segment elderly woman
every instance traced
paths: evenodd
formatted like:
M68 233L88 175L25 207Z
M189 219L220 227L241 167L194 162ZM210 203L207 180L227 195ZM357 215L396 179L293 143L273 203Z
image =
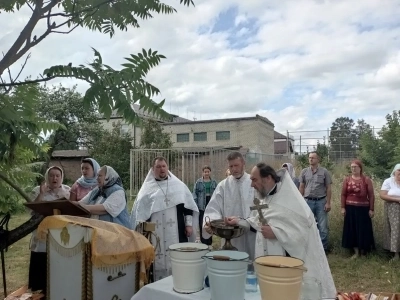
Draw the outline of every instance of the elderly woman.
M82 176L73 184L70 191L71 195L70 197L70 201L79 201L84 198L87 194L97 186L97 174L100 168L100 167L96 160L90 158L82 159L81 168L81 172Z
M217 183L214 179L211 178L211 168L208 166L204 166L202 169L202 177L197 180L194 186L193 195L194 200L199 210L199 228L203 228L203 221L204 213L205 209L209 202L213 193L214 193ZM202 236L202 232L200 229L200 241L204 244L208 245L212 245L212 237L205 240Z
M353 160L351 163L351 175L345 178L342 185L341 200L341 212L344 217L344 222L342 240L342 247L355 250L352 259L359 257L360 254L366 254L375 248L372 221L371 219L374 215L374 202L375 198L372 181L369 177L363 175L363 166L360 160Z
M391 174L391 177L385 180L382 185L380 193L380 198L385 201L384 206L384 215L385 219L384 232L384 249L388 250L394 253L394 256L392 260L399 260L400 244L400 164L396 164Z
M102 166L99 171L97 178L98 186L77 203L78 204L90 212L93 218L119 224L124 226L130 229L130 218L127 209L127 204L126 195L122 185L122 180L114 169L109 166Z
M285 168L288 172L293 181L297 188L299 188L300 183L298 178L296 177L295 172L294 166L290 163L284 163L282 166L282 168Z
M47 283L47 264L46 241L39 240L37 237L37 231L35 230L32 235L30 243L31 257L30 255L29 278L29 288L33 291L41 290L46 293ZM70 187L62 184L63 180L63 172L61 168L54 166L47 170L44 176L45 180L43 184L34 188L32 192L31 198L33 202L44 201L52 201L60 199L69 199L70 195Z

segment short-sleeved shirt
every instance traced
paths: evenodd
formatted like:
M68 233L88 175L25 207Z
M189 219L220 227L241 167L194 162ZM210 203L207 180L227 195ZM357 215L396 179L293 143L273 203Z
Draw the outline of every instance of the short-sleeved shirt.
M125 191L123 190L117 190L109 195L105 201L103 197L99 196L96 200L94 204L103 204L104 208L107 212L109 214L113 217L115 218L116 217L124 210L126 206ZM91 196L91 192L88 194L82 199L78 202L85 204L89 204L90 196ZM97 219L100 217L97 215L92 215L92 218Z
M96 186L91 187L87 187L87 188L82 186L77 182L75 182L72 186L70 192L71 193L76 194L76 201L80 201L82 199L93 190Z
M61 185L61 187L55 190L51 190L49 189L45 192L43 196L42 201L52 201L63 198L69 199L70 195L70 187L65 185ZM40 240L39 239L37 235L37 230L33 230L32 237L30 243L30 250L36 252L46 252L46 241ZM31 195L30 196L31 200L34 201L40 193L40 186L36 186L32 191Z
M392 177L385 180L382 185L381 190L386 191L388 191L388 196L396 196L400 197L400 187L395 181L394 177Z
M331 176L327 170L322 167L318 167L314 173L310 167L309 167L302 170L299 179L299 181L305 185L304 197L317 198L325 197L327 192L327 185L332 184Z

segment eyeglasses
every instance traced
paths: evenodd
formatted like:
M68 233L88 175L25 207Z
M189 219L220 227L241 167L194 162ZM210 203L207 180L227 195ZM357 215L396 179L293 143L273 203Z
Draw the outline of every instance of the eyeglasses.
M359 168L359 166L351 166L351 168Z

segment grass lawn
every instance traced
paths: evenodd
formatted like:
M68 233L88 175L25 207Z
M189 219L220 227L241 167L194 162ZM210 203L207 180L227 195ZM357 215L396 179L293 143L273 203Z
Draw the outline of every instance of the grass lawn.
M341 178L334 178L333 192L332 211L329 216L330 230L330 241L332 248L332 253L328 255L329 262L337 290L347 292L400 292L400 262L389 264L389 258L382 252L383 230L383 225L384 221L383 212L383 201L379 199L378 192L380 188L380 182L374 182L374 186L376 191L375 212L375 216L373 220L374 231L376 246L378 250L375 254L355 260L349 260L350 254L341 248L341 239L343 224L343 218L340 213L340 200ZM13 291L27 283L29 263L29 246L30 235L11 246L6 254L6 263L8 291L9 293ZM9 227L13 228L21 224L30 217L26 214L12 216ZM132 198L128 203L128 211L130 212L133 203ZM0 288L0 300L4 290ZM0 283L2 287L2 280Z
M339 249L332 252L334 253L328 255L329 262L336 286L339 291L353 291L366 292L373 291L377 292L382 291L393 292L400 291L400 263L389 264L388 259L382 255L374 255L356 260L350 260L349 255ZM27 283L28 270L29 264L29 251L28 247L30 238L30 235L11 246L5 256L6 260L7 284L9 294L13 291ZM21 215L13 216L11 220L11 229L28 219L29 215ZM1 287L0 296L0 300L3 294Z

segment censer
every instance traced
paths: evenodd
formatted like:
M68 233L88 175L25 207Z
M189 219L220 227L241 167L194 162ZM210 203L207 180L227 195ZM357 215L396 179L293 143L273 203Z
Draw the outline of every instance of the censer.
M237 250L235 251L239 250L231 244L231 239L234 238L240 237L244 232L244 228L237 225L234 226L230 225L226 225L223 219L220 219L211 221L209 217L207 217L206 216L205 220L209 225L210 223L210 227L213 232L213 234L221 238L225 238L225 243L223 247L220 249L225 250Z

